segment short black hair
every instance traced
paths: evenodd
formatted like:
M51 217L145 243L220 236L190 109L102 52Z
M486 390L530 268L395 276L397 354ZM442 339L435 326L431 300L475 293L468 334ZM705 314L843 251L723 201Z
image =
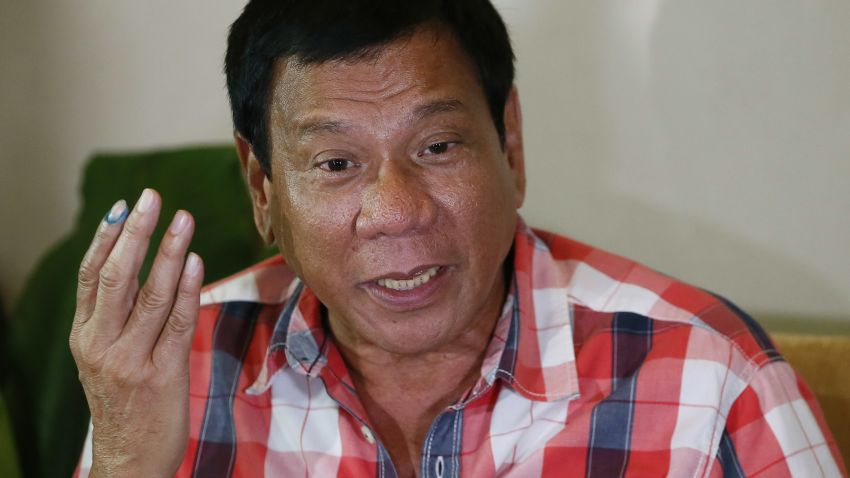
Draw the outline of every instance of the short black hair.
M270 175L270 150L268 124L268 110L272 80L277 60L293 58L304 64L318 64L326 61L357 58L414 31L418 27L433 23L452 34L474 65L494 123L503 146L505 137L503 115L506 102L514 81L514 56L505 24L489 0L251 0L231 27L225 61L225 71L234 127L246 140L267 174Z

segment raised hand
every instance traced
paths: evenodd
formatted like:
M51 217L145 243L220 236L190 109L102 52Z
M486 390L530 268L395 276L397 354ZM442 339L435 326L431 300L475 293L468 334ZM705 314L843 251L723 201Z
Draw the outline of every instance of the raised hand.
M131 213L123 200L117 203L100 225L80 267L76 310L69 342L92 415L93 431L93 461L90 476L172 476L180 465L188 440L188 421L189 353L198 314L200 290L203 279L203 265L200 257L192 253L186 254L194 229L193 217L183 210L176 213L161 243L146 283L139 289L138 275L160 212L161 201L156 191L145 189Z

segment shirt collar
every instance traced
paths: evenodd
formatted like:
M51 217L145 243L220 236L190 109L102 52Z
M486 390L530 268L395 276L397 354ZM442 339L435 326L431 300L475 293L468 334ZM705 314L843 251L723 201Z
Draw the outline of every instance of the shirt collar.
M503 379L518 393L529 400L542 401L559 400L576 396L579 392L573 340L572 309L568 303L567 280L548 246L520 219L514 242L514 262L511 315L508 327L497 325L493 340L501 339L504 343L497 369L488 372Z
M463 403L469 401L492 385L496 379L502 380L521 396L533 401L549 401L573 397L579 393L573 340L572 310L568 302L565 278L546 244L520 219L514 241L512 283L501 315L483 361L481 378ZM246 391L252 394L262 394L268 389L275 374L284 368L315 378L327 363L329 339L322 322L322 305L310 289L297 279L290 287L289 298L276 324L268 347L264 364L256 380Z
M312 377L316 377L327 362L325 350L328 337L322 323L322 306L316 296L300 279L296 278L291 285L286 303L276 323L267 349L264 363L255 381L245 391L250 394L262 394L268 390L274 377L280 369L289 368L298 373Z

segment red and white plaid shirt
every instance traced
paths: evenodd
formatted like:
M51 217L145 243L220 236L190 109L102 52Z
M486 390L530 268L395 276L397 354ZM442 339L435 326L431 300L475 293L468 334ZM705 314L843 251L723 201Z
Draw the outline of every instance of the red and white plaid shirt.
M847 476L839 454L812 393L775 349L764 330L729 302L617 256L555 234L531 230L520 222L515 240L513 283L484 360L479 380L460 402L446 409L433 423L423 444L420 477L581 477L644 476L705 477L734 476L796 477ZM190 443L177 477L225 477L300 476L395 477L389 454L372 429L337 347L321 326L321 304L278 256L206 288L191 357ZM89 434L77 474L87 476L91 462L91 438Z

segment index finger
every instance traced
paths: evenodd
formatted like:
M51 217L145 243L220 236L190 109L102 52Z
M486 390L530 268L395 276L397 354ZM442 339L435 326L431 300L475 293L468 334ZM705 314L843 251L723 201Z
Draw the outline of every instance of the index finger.
M135 284L159 215L160 202L158 194L153 189L145 189L127 220L120 235L100 271L94 310L90 322L97 332L95 335L102 339L118 338L129 316L134 299L130 294L135 294Z
M76 299L76 310L74 321L77 326L84 324L89 318L94 310L96 294L99 282L99 274L123 228L123 224L127 217L129 212L126 201L122 199L114 204L99 224L91 243L81 262L78 275L78 285Z

